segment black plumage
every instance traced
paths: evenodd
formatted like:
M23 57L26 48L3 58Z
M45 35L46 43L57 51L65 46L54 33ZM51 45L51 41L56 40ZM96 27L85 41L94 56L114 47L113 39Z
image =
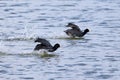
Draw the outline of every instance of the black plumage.
M41 38L37 38L35 41L35 42L39 42L40 43L36 45L34 49L35 50L45 49L49 51L49 52L53 52L57 50L60 46L60 44L58 44L58 43L53 46L50 44L50 42L45 39Z
M89 29L86 29L83 31L79 28L80 27L72 23L67 23L69 24L65 27L71 27L73 29L68 29L64 31L68 36L75 37L83 37L88 31L89 33Z

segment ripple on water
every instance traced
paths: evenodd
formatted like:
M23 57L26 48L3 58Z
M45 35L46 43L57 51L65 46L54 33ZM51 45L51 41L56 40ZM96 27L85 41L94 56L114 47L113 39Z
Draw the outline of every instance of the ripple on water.
M9 12L15 10L12 8L11 8L4 9L5 12Z
M111 62L115 62L120 61L120 56L115 55L117 56L107 56L109 55L105 56L104 60L110 61Z
M115 73L119 71L120 71L118 68L112 68L108 70L111 72L109 73Z
M77 63L73 65L80 66L86 66L88 65L84 62L80 62L82 63Z
M113 77L113 75L108 75L110 74L106 75L108 74L102 74L95 77L98 79L109 79Z
M35 77L20 77L20 79L31 80L35 79L33 78Z
M0 7L6 7L8 5L5 3L0 3Z
M10 5L10 7L28 7L29 5L29 3L18 3Z
M96 71L92 70L94 71L90 70L92 71L88 71L84 72L84 74L89 76L92 75L96 74L98 72Z
M0 75L8 73L8 71L4 70L0 70L0 74L2 74Z
M113 78L117 76L119 77L120 71L120 64L119 66L120 59L119 40L120 30L119 7L120 0L0 0L0 6L1 10L0 19L0 57L0 80L40 80L41 78L44 80L114 80ZM50 40L53 44L59 42L61 45L60 49L57 50L55 54L63 56L56 57L54 61L51 56L49 59L38 57L41 55L32 53L34 46L39 43L34 43L35 36L38 36ZM90 32L83 38L76 38L78 39L69 38L63 31L67 29L64 25L69 22L74 22L75 24L79 24L81 29L89 28ZM118 52L118 54L114 53Z

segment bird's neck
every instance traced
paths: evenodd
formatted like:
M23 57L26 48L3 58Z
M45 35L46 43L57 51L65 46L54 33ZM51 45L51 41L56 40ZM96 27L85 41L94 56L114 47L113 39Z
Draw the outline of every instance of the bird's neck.
M57 50L58 47L54 46L50 49L49 48L49 52L55 52L53 51Z
M84 31L82 35L83 36L88 32Z
M57 48L59 48L54 45L52 49L53 49L53 51L57 50Z

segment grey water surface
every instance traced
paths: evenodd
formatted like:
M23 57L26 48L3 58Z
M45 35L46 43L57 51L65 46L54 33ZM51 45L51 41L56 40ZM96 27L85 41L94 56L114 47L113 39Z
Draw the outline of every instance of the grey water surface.
M120 78L120 0L0 0L0 80L119 80ZM62 46L54 52L48 54L53 54L58 55L53 57L45 58L40 57L40 52L37 53L33 51L34 48L37 43L34 43L34 39L38 37L44 38L50 41L53 46L57 42ZM70 22L72 22L80 26L81 29L89 28L91 31L82 38L73 39L68 37L64 32L64 30L69 29L65 25Z

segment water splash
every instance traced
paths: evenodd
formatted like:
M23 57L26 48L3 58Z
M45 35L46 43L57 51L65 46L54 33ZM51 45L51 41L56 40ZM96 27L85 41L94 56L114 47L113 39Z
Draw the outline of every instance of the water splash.
M34 33L33 32L34 28L32 27L28 28L26 25L24 28L24 31L23 35L24 33L24 38L27 39L32 39L38 36Z
M33 27L29 28L25 26L23 30L20 30L24 32L21 32L18 34L18 33L14 34L14 35L8 35L6 34L6 35L2 35L2 38L0 40L2 40L2 41L26 41L26 40L32 40L35 39L37 36L35 33L32 32L33 29ZM19 34L21 34L19 35ZM11 34L12 34L12 33ZM7 36L6 35L7 35Z

